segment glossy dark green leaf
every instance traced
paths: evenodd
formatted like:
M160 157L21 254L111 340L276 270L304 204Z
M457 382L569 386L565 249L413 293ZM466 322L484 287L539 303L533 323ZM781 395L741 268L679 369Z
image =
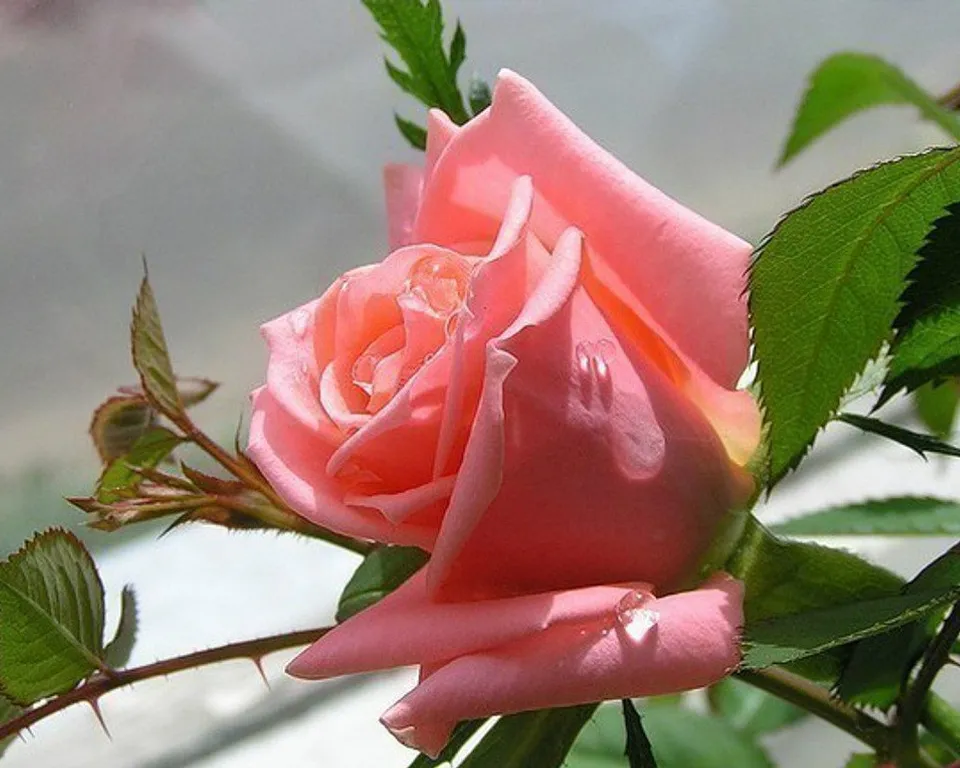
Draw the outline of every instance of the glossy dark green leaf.
M37 535L7 560L0 564L0 691L16 704L28 705L41 698L66 691L102 665L104 613L103 587L93 561L81 543L74 535L59 529L52 529Z
M772 530L778 534L810 536L859 535L960 535L960 502L929 497L897 497L869 500L854 504L842 505L799 516L773 526Z
M908 623L922 619L960 598L960 587L951 586L874 600L855 602L842 606L798 613L747 624L744 634L742 669L756 669L792 662L819 654L825 651L886 632Z
M836 689L839 696L848 701L887 710L894 704L902 683L934 635L942 619L943 610L933 612L923 620L907 624L889 632L856 643ZM918 594L941 588L950 588L960 583L960 546L956 546L929 564L902 589L904 594Z
M960 449L933 436L912 431L874 418L853 414L842 414L837 419L867 432L878 435L898 443L912 450L922 457L929 453L960 457Z
M183 407L169 355L155 298L146 273L141 284L134 310L131 326L131 342L133 363L140 376L143 390L152 405L166 416L175 416L182 413Z
M738 730L753 736L757 736L772 732L797 722L809 714L805 710L739 680L729 677L710 687L707 692L711 710L718 716L723 718Z
M950 204L960 200L960 149L938 149L888 162L859 173L815 195L785 217L757 249L750 271L750 306L759 389L768 429L767 475L773 483L799 462L820 429L834 414L845 391L886 340L900 308L899 298L932 224Z
M336 614L337 621L341 622L378 601L397 588L424 565L428 558L427 553L415 547L384 546L374 550L366 556L347 584L340 598Z
M937 382L960 373L960 204L947 207L947 213L934 223L918 256L917 263L908 277L908 283L901 298L902 306L895 322L898 333L891 347L891 356L884 389L878 402L883 403L901 389L912 390L928 382Z
M119 622L113 637L106 646L104 650L104 659L109 666L115 669L123 668L128 662L136 640L139 621L136 595L132 586L126 584L121 593L121 606Z
M745 532L737 551L726 564L726 570L744 581L746 590L744 610L747 626L761 621L831 606L844 606L862 600L898 595L904 582L901 578L848 552L815 544L781 539L772 534L751 516L747 520ZM805 658L791 665L793 671L819 681L835 681L842 667L843 657L839 652L831 651L813 658Z
M643 727L649 739L658 768L772 768L773 764L763 749L751 736L734 728L722 718L697 713L679 705L644 704L641 709ZM623 754L625 734L623 719L616 705L608 704L601 707L593 718L583 729L564 764L569 768L627 768L628 763Z
M823 134L850 117L864 110L883 105L912 105L918 108L922 117L940 126L947 135L960 140L960 121L896 67L876 56L852 52L843 52L831 56L820 64L811 76L809 86L798 108L790 134L778 164L783 165Z
M461 764L460 768L557 768L562 765L572 766L565 759L582 728L597 708L596 703L580 706L527 712L502 717ZM619 748L621 756L624 742L621 737Z

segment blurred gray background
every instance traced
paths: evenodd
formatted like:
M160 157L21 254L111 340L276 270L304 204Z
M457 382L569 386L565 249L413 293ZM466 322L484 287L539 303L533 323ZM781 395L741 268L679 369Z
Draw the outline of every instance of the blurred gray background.
M85 431L93 408L118 385L132 381L127 349L129 311L146 254L177 369L225 382L221 391L197 415L212 433L227 440L246 405L246 392L262 379L265 360L258 324L312 297L342 269L383 257L386 239L379 171L385 161L417 160L393 127L391 109L419 118L420 108L398 93L382 71L383 46L360 0L44 0L0 0L0 540L8 552L35 527L80 521L58 496L86 491L97 470ZM491 80L502 65L523 73L601 144L674 197L755 243L803 195L878 159L946 140L904 108L859 116L778 173L773 168L809 71L830 52L854 50L883 54L935 93L960 81L960 6L949 0L822 0L794 4L701 0L672 4L641 0L448 0L448 18L460 17L468 34L467 69ZM112 694L101 703L114 739L109 740L80 707L43 723L7 753L9 766L405 766L411 756L377 725L376 716L413 683L409 671L360 680L309 685L284 679L280 657L268 659L269 691L250 664L229 664ZM195 528L108 546L95 534L109 594L132 582L141 597L142 633L134 664L249 636L325 623L355 559L315 543ZM837 427L829 430L803 471L779 490L762 514L773 518L833 501L912 490L960 494L957 472ZM808 723L769 740L783 766L840 765L854 742ZM877 542L857 543L869 554L909 574L949 542Z

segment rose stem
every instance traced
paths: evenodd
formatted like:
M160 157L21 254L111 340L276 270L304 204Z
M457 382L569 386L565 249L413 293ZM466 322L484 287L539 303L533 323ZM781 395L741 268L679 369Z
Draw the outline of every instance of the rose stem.
M257 662L264 656L275 651L306 645L322 637L332 627L324 627L269 636L252 640L242 641L163 660L143 666L121 670L111 670L110 674L96 673L80 686L48 700L44 704L27 710L0 725L0 740L30 727L39 721L76 703L85 702L95 705L101 696L115 689L145 680L233 659L249 658Z

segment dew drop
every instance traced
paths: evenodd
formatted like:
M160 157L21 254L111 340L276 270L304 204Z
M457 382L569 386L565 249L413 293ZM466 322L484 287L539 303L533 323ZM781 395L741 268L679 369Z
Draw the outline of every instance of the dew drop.
M577 344L575 351L576 355L577 368L581 376L586 377L591 376L591 364L593 349L593 345L588 342L581 342Z
M451 313L460 306L465 295L469 276L467 268L461 260L447 254L433 254L422 258L414 264L409 274L408 283L409 290L421 296L435 311L444 315Z
M297 337L302 339L306 334L311 317L310 311L303 309L298 309L291 317L290 323L293 332Z
M641 641L650 630L656 626L660 618L659 613L649 608L655 599L649 592L631 591L622 598L616 608L617 621L627 635L634 641Z
M605 360L598 354L592 359L593 369L599 382L602 384L610 380L610 371L607 361Z
M597 356L606 363L609 364L613 360L616 355L616 346L612 340L605 338L597 342L596 347Z

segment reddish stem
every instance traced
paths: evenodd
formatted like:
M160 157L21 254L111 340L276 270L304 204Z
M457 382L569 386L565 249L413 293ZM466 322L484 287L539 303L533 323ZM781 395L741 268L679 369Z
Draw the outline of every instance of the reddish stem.
M323 636L331 626L281 634L234 643L163 660L151 664L124 670L113 670L108 674L97 672L82 685L23 712L16 717L0 725L0 740L26 729L43 719L77 703L86 702L95 705L103 695L113 690L145 680L228 660L248 657L255 661L272 652L309 644Z

